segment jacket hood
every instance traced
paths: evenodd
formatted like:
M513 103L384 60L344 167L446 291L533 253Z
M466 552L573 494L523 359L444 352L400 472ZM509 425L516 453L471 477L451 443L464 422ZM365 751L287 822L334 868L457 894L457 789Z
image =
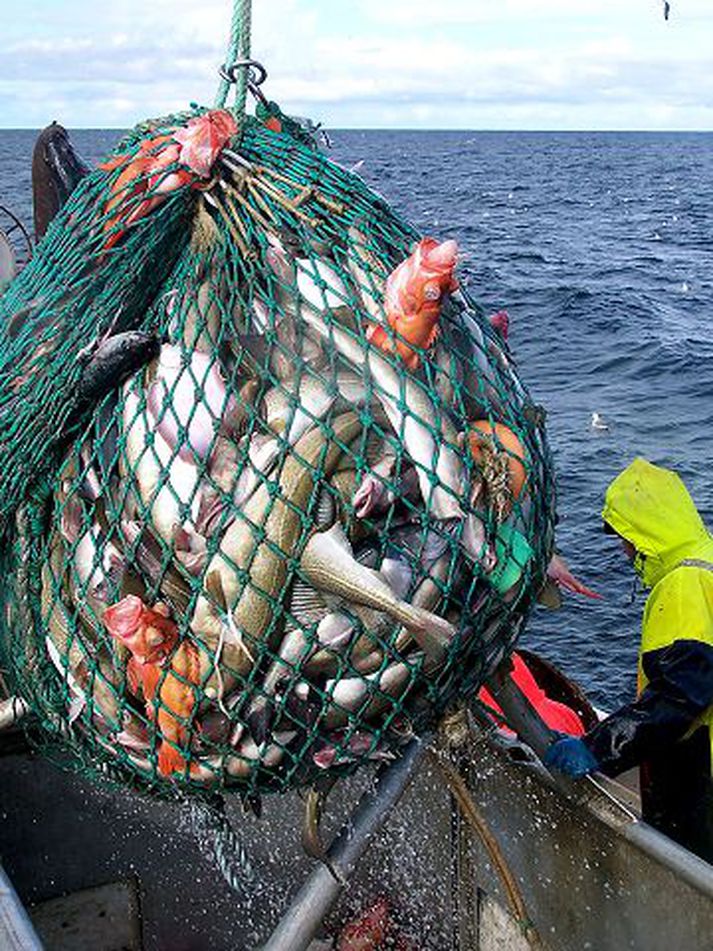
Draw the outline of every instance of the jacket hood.
M645 585L651 587L684 559L697 558L713 561L713 539L707 530L686 487L676 473L637 457L607 488L602 518L621 536L633 544L637 552L634 564Z

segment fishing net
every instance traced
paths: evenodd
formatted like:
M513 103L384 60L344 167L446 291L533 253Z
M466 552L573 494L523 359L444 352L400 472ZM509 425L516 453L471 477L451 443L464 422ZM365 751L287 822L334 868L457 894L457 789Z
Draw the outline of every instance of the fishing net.
M359 178L325 158L299 123L288 124L271 102L255 117L199 108L137 126L78 187L28 264L0 301L0 435L3 450L0 513L4 519L1 660L10 687L28 702L51 748L80 764L156 792L233 789L249 794L294 787L348 772L367 759L386 758L457 698L475 691L511 648L545 575L553 544L553 482L541 411L531 403L502 339L453 275L453 242L425 241Z

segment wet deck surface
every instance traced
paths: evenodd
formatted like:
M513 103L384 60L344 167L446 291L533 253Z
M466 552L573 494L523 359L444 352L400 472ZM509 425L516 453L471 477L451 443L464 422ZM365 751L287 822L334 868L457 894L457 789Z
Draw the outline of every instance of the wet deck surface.
M234 828L240 833L256 873L256 883L241 896L230 890L215 865L209 845L194 834L189 810L185 806L161 803L64 773L36 757L11 755L0 758L1 811L0 852L6 870L23 902L28 906L80 889L135 878L138 884L145 951L245 951L259 947L314 863L302 853L299 838L303 804L296 795L266 798L261 820L245 815L233 800L228 807ZM393 899L399 920L423 951L440 951L452 947L450 894L451 872L449 861L450 812L448 796L441 785L424 771L407 793L338 905L332 920L345 920L376 895L387 893ZM348 782L340 794L330 797L326 828L335 830L368 781L367 774Z
M149 951L247 951L259 948L314 864L302 854L299 837L303 805L296 795L266 798L262 820L243 815L234 799L228 809L255 871L255 880L242 895L231 891L220 875L207 842L197 836L187 806L156 802L64 773L34 757L11 755L0 757L1 805L0 856L22 900L29 906L71 892L111 882L135 880L138 889L144 947ZM466 773L475 801L521 889L527 911L548 951L590 948L594 951L709 951L713 924L713 869L701 862L693 877L680 871L691 856L657 857L620 834L621 818L607 801L599 813L574 802L545 782L540 774L480 738L471 745ZM367 856L328 924L338 925L382 893L391 897L399 923L420 951L501 951L522 948L522 929L513 918L502 885L481 842L460 818L455 820L444 784L425 765ZM367 769L330 796L326 829L334 832L371 779ZM458 885L450 855L461 873Z

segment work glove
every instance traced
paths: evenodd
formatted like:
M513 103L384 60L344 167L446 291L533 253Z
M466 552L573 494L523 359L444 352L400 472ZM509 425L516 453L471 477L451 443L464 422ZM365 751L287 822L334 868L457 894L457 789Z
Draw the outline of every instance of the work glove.
M548 769L557 771L574 778L580 778L596 770L599 764L597 760L585 743L581 739L569 736L565 736L555 740L546 750L543 760L544 764Z

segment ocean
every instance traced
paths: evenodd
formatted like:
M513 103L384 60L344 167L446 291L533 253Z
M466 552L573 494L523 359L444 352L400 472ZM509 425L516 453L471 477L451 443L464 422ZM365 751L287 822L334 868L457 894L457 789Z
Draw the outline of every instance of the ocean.
M633 697L640 618L645 595L633 585L633 572L616 542L602 533L600 515L606 484L637 455L676 469L686 482L705 520L713 526L712 436L713 430L713 133L619 133L334 131L331 158L347 166L359 165L359 174L426 235L457 238L463 254L460 272L473 296L491 311L506 309L511 317L510 342L522 378L535 401L546 407L549 438L556 464L559 520L556 541L574 572L605 597L596 602L569 595L558 613L539 608L531 616L521 643L551 659L585 688L596 704L611 709ZM30 159L34 132L0 130L0 201L31 225ZM70 133L85 161L96 162L116 143L118 131L82 130ZM598 411L608 423L606 431L591 428L591 414Z

